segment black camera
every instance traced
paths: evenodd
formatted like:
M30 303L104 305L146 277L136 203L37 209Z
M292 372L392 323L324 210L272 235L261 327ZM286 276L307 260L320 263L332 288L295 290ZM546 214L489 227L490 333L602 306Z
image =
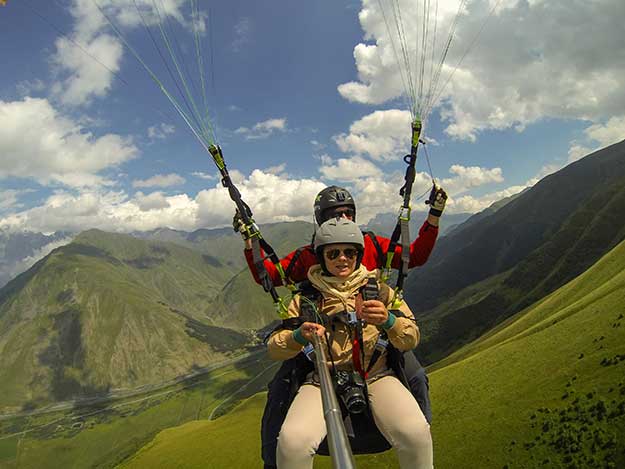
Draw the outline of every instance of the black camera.
M357 372L337 371L336 373L335 380L337 393L341 398L349 413L356 414L361 413L367 408L367 402L365 394L366 390L365 380Z

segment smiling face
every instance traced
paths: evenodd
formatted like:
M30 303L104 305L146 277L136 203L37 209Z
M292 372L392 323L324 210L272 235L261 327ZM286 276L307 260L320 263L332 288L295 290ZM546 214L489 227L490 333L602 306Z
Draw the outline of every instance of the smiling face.
M351 244L332 244L324 246L323 253L327 271L333 276L341 278L346 278L354 271L358 255L358 251L355 245Z

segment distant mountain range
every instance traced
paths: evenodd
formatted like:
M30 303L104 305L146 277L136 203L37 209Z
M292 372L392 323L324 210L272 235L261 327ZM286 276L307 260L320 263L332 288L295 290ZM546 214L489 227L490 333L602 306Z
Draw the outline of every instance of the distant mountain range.
M69 244L58 248L0 289L0 409L29 408L79 397L108 394L120 389L129 389L166 382L207 366L245 348L256 339L244 330L276 317L270 302L258 286L250 289L269 303L251 304L249 310L232 312L231 308L215 309L216 299L235 275L253 282L244 261L241 236L229 230L201 230L192 234L165 230L143 234L143 238L92 230L81 233ZM295 248L299 240L309 236L311 225L306 223L282 223L262 227L281 252ZM257 308L266 319L250 322L244 314L252 314ZM234 303L237 297L246 298L246 289L227 297Z
M406 283L406 298L421 323L424 334L422 357L428 362L436 361L462 345L472 340L511 315L548 294L583 272L603 255L625 238L625 141L594 153L545 178L493 213L475 215L440 240L427 264L411 272Z

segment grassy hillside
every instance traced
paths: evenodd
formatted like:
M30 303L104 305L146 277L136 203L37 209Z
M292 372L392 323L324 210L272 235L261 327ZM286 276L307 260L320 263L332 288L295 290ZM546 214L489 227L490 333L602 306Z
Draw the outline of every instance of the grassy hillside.
M233 331L211 325L205 315L208 302L228 279L227 274L200 253L171 243L148 242L125 235L115 235L94 230L79 235L73 243L56 250L0 290L0 408L31 407L82 396L105 395L117 389L156 384L184 375L225 357L248 342L248 337Z
M625 238L625 141L586 157L549 176L490 215L473 222L467 222L439 241L429 263L411 273L406 284L406 298L422 323L426 345L423 357L429 363L436 361L485 332L510 316L555 290L586 270L603 255ZM478 292L480 281L489 287ZM464 292L465 288L472 289L472 296Z
M93 467L104 468L115 467L153 439L157 433L167 428L200 419L208 419L211 414L217 415L263 389L275 369L275 363L270 363L264 355L254 354L234 363L219 367L207 373L158 390L148 391L124 398L79 405L67 410L0 420L0 468L39 469L48 467L79 468Z
M583 274L536 304L524 310L488 334L450 356L430 374L434 412L433 432L436 468L567 467L625 467L625 245L624 241ZM177 464L186 467L257 467L259 463L259 424L265 397L259 394L231 413L213 422L196 422L161 433L152 443L141 450L125 467L170 467ZM398 467L394 455L387 453L382 455L359 457L358 467ZM331 467L327 458L317 458L315 467Z

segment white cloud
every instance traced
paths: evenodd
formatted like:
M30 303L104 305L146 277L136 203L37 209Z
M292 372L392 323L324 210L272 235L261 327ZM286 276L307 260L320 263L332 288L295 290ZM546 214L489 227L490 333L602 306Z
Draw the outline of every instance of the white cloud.
M287 122L286 118L273 118L255 124L252 128L244 127L240 127L234 131L237 134L244 135L246 139L263 139L268 137L277 132L287 132Z
M105 192L89 191L80 193L58 192L47 199L44 204L0 219L0 228L12 230L23 229L42 232L67 231L77 232L88 229L94 228L115 232L126 232L148 230L166 226L193 231L197 226L197 204L185 194L166 197L167 206L158 203L159 196L145 196L141 193L133 199L123 192Z
M110 32L105 32L110 26L98 8L98 5L121 31L142 27L142 15L147 24L154 25L161 19L171 18L187 29L197 29L202 35L206 29L206 16L202 13L195 21L186 19L181 11L186 0L163 0L157 4L149 0L123 0L94 2L90 0L73 0L69 10L74 19L73 30L65 37L59 37L55 43L56 49L52 59L60 75L58 81L51 86L52 92L63 104L74 106L88 104L96 97L104 97L111 88L114 76L119 72L124 47L117 36Z
M19 96L23 97L32 95L34 93L39 93L44 91L48 87L42 80L38 79L33 80L26 80L19 82L16 86L16 90Z
M145 195L141 192L135 193L135 201L141 211L148 211L153 210L166 209L170 207L169 203L166 196L162 192L158 191L147 195Z
M204 173L204 172L197 171L191 173L193 176L198 177L202 179L209 180L213 180L217 178L217 174Z
M167 136L173 134L175 131L175 126L165 123L161 123L161 124L148 127L148 133L147 131L148 137L152 140L163 140L167 138Z
M443 94L443 118L448 121L447 133L454 137L474 140L479 132L488 129L522 129L528 124L548 117L582 119L595 122L621 114L625 104L625 40L621 21L625 14L625 3L619 0L572 2L567 0L534 1L510 0L501 4L487 24L480 37L453 76ZM378 104L400 96L403 90L402 80L378 0L364 0L359 16L367 43L358 44L353 51L359 80L339 86L339 92L348 100L372 104ZM473 0L464 9L439 83L444 84L476 35L495 2L491 0ZM405 22L406 41L413 64L417 63L416 47L420 21L415 16L423 14L407 0L398 0ZM440 35L436 43L441 48L458 4L457 0L439 3L437 31ZM426 56L425 91L429 80L429 60ZM394 19L387 5L387 18L394 32Z
M25 190L16 190L11 189L7 190L0 190L0 212L10 209L19 207L22 205L18 203L18 197L22 194L29 191Z
M449 172L455 176L451 178L445 178L440 181L440 185L450 194L461 194L472 188L491 183L499 183L504 181L501 168L491 168L491 169L479 167L466 167L455 164L450 167Z
M24 258L5 268L4 274L6 274L9 278L13 278L23 272L27 270L38 261L57 248L63 246L72 242L73 238L69 237L66 237L47 244L38 249L30 256Z
M106 96L111 87L114 75L119 72L121 59L124 47L116 37L106 34L101 34L84 43L81 49L65 37L58 38L56 42L56 52L52 60L66 76L61 81L54 83L52 87L53 94L65 105L76 106L90 103L93 98Z
M385 161L396 159L399 154L403 155L410 151L411 117L409 112L395 109L380 111L376 111L351 124L349 134L337 134L334 139L341 151L358 155L366 155L378 161Z
M165 227L190 231L200 228L212 228L230 225L235 207L222 183L217 183L213 188L202 191L194 198L186 194L167 196L160 192L145 194L140 192L131 197L123 192L86 191L78 193L60 191L49 197L42 205L0 218L0 229L16 230L27 229L40 232L69 231L76 232L92 228L116 232L142 231ZM236 182L244 200L250 204L257 222L261 223L297 220L311 220L314 196L326 185L313 179L291 179L284 175L277 175L255 170L247 177L236 171L231 171L231 175Z
M381 170L369 161L357 156L350 158L342 158L335 160L325 155L321 159L322 164L319 170L323 177L330 180L341 181L354 181L362 178L375 176L381 174Z
M269 167L264 169L263 171L270 174L279 175L285 171L286 167L286 163L281 163L281 164Z
M169 187L183 184L187 181L183 177L175 173L171 173L166 175L156 175L144 180L133 180L132 186L136 188L163 187Z
M573 162L599 149L621 141L625 138L625 116L616 116L611 118L604 124L598 123L591 125L584 130L585 137L582 142L576 140L571 143L568 154L568 163Z
M235 37L231 45L234 52L239 52L245 45L249 43L252 30L252 23L250 17L241 17L237 22L234 27L234 35Z
M106 169L118 166L136 157L138 152L131 139L112 134L96 137L71 119L60 114L44 99L26 98L22 101L6 102L0 101L0 155L0 179L7 177L31 178L42 184L60 183L68 186L77 187L108 183L98 173Z
M455 198L451 197L448 199L445 211L448 213L476 213L483 210L501 199L517 194L532 185L528 183L528 184L512 186L502 190L486 194L482 196L476 197L469 195L460 196Z

